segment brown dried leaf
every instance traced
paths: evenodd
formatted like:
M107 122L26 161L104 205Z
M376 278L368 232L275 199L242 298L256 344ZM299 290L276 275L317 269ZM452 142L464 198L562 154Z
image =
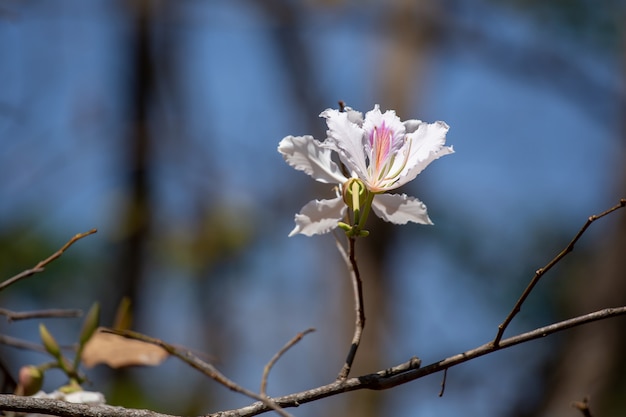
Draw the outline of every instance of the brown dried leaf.
M102 328L99 328L86 344L81 357L83 363L87 368L91 368L99 364L105 364L113 368L141 365L144 366L155 366L160 364L167 358L168 354L163 348L155 345L137 340L129 339L115 334L104 332Z

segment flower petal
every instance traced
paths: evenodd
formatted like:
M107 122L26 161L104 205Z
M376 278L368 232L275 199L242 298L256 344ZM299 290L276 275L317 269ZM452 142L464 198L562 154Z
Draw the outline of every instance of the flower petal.
M382 114L377 104L373 110L369 111L366 115L363 127L367 140L365 140L364 146L368 160L369 185L375 186L388 172L390 160L395 160L395 155L405 143L405 126L396 115L394 110L389 110Z
M364 150L364 132L361 126L352 121L357 120L354 113L343 112L333 109L327 109L319 115L326 118L328 127L327 134L328 137L324 144L325 145L338 153L342 161L350 171L354 171L361 179L367 179L367 173L366 156Z
M343 201L342 197L338 197L330 200L313 200L305 205L298 214L295 215L295 221L296 225L294 229L290 232L289 237L299 233L309 236L326 233L337 227L338 222L344 218L347 207Z
M346 106L344 109L345 113L347 113L349 121L358 125L358 126L362 126L364 121L363 118L363 114L360 112L355 110L350 107Z
M403 122L407 134L412 133L423 123L421 120L411 119Z
M445 122L440 121L430 124L422 122L414 132L408 135L410 142L410 152L405 170L399 175L402 177L394 187L398 187L411 181L429 165L434 160L448 154L454 153L453 146L444 146L447 132L450 128Z
M311 136L307 135L305 136L287 136L279 143L278 150L283 156L286 162L295 169L303 171L319 182L328 183L342 183L347 180L340 170L336 163L331 160L332 150L321 146L322 144Z
M417 199L403 194L378 194L373 198L372 208L376 215L385 221L397 224L405 224L408 222L412 222L429 225L433 224L427 214L427 209L424 203Z

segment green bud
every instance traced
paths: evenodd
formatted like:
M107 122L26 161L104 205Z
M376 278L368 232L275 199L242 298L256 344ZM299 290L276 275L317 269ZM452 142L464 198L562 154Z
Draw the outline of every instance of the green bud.
M345 182L342 186L342 194L343 200L346 204L349 207L353 210L360 210L365 204L369 193L364 183L360 179L356 178L352 178ZM356 192L356 196L353 194Z
M41 389L43 382L43 373L40 368L32 365L28 365L22 367L19 372L18 383L18 388L16 392L20 395L26 396L30 396L36 393Z
M119 304L117 308L114 322L112 327L116 330L128 330L131 328L132 320L132 315L131 302L129 297L123 297Z
M79 343L82 347L91 337L95 331L98 327L99 323L100 311L100 306L97 302L93 304L85 318L82 329L80 334Z
M40 337L47 352L51 354L54 358L61 359L61 351L59 346L54 338L47 329L44 324L40 324L39 327Z
M347 233L352 231L352 226L349 225L344 222L338 222L338 227L345 231Z

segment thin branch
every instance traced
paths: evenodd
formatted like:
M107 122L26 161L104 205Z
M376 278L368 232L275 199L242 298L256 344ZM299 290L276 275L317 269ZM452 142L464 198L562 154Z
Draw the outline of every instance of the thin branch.
M69 247L77 241L89 235L96 233L98 229L91 229L90 231L77 234L70 239L67 243L56 252L47 258L41 261L34 267L24 271L8 279L0 284L0 291L1 291L20 280L40 272L44 271L44 267L61 256Z
M522 305L530 294L543 275L564 258L569 253L573 251L575 245L585 232L590 225L597 220L621 208L626 207L626 199L621 199L618 204L599 214L590 216L582 227L574 237L564 249L546 265L542 268L539 268L509 314L505 319L498 327L498 331L496 336L492 343L497 347L506 329L515 316L521 311Z
M271 359L266 365L263 372L262 377L260 391L261 396L267 396L266 390L267 386L267 381L269 373L274 365L291 347L297 343L307 334L316 330L312 328L311 328L299 333L283 346Z
M449 368L445 368L443 372L443 375L441 384L441 388L439 393L438 396L441 397L444 395L446 385L447 377L447 373Z
M35 343L22 339L16 338L11 336L0 334L0 345L3 345L19 349L27 350L44 353L48 353L42 344ZM76 352L76 345L61 345L60 347L63 351L67 351Z
M356 259L355 248L355 244L356 238L352 236L348 237L349 245L348 267L352 281L354 296L356 317L354 333L351 345L345 362L337 378L339 380L345 380L349 374L358 349L365 324L365 319L362 284Z
M302 404L347 392L364 389L381 390L388 389L458 365L488 354L550 335L568 329L601 320L626 315L626 306L604 309L553 324L501 340L496 347L491 341L478 347L433 363L425 367L420 368L421 361L415 357L394 367L371 374L346 379L297 393L271 399L271 404L283 407L297 407ZM145 410L128 409L110 406L90 406L82 404L71 404L58 400L33 398L10 395L0 395L0 410L23 412L36 412L64 417L100 417L104 415L115 417L173 417L167 415ZM239 409L217 412L206 417L250 417L273 410L267 402L269 398L262 398L257 402ZM208 365L199 360L200 365L190 359L185 352L174 349L184 361L195 367ZM140 335L139 340L148 342L152 340L167 350L168 344Z
M261 402L266 407L274 411L278 414L284 417L293 417L285 411L270 398L255 393L239 385L225 376L211 364L202 360L187 349L176 347L161 340L144 335L139 333L126 330L120 331L109 329L105 329L105 331L125 337L138 340L159 346L168 352L169 354L178 358L200 372L233 391L244 395Z
M66 309L55 309L41 310L22 312L14 312L8 309L0 308L0 315L6 316L8 321L14 321L37 318L74 318L82 316L82 310Z
M431 364L425 367L419 368L419 359L415 358L387 370L335 382L309 390L280 397L276 397L272 400L283 408L296 407L302 404L347 392L364 389L383 390L391 388L458 365L485 355L523 343L542 338L554 333L592 322L619 316L626 315L626 306L605 309L553 324L505 339L496 346L490 342L478 347ZM268 411L265 405L259 402L234 410L225 411L210 415L207 417L249 417L261 414Z
M44 347L40 344L33 343L25 340L20 339L5 335L0 335L0 345L4 345L20 349L28 350L45 353L46 351Z

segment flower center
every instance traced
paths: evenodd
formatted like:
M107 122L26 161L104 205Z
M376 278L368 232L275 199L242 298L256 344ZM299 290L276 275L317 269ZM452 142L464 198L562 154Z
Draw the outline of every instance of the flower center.
M374 126L374 128L370 135L370 144L372 151L372 157L374 165L374 172L380 173L387 161L391 152L393 137L393 132L383 123L379 126Z
M369 143L371 151L368 168L370 179L370 186L373 192L377 192L390 186L397 181L397 177L405 166L407 162L409 152L406 151L402 161L394 172L390 172L396 163L396 156L405 143L406 137L398 137L393 130L388 127L384 121L378 126L374 126L369 136Z

